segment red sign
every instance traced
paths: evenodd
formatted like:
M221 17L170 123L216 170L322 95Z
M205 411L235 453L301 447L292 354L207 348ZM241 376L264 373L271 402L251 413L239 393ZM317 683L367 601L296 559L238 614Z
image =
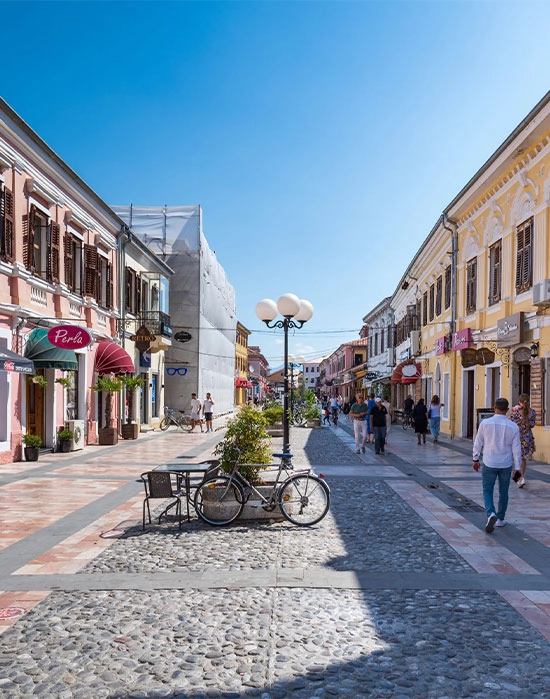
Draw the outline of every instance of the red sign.
M437 355L441 355L446 353L447 349L447 338L448 337L445 336L438 338L435 341L435 354Z
M453 333L452 338L452 345L451 349L454 351L462 350L468 348L473 344L471 330L469 327L464 329Z
M50 329L47 336L50 343L59 348L73 350L83 348L89 345L91 341L91 334L85 329L77 326L66 325L54 327Z
M15 367L12 361L8 360L7 359L4 363L4 370L8 372L10 371L14 371L15 369Z

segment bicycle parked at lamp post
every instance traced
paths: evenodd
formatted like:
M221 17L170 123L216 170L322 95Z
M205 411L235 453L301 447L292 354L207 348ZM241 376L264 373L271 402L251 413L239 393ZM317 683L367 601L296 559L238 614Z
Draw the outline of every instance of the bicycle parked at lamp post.
M239 470L240 463L236 462L230 474L220 474L204 481L197 487L194 498L194 506L200 518L210 525L226 525L236 520L241 514L245 505L251 497L259 503L253 505L269 512L278 507L287 520L299 526L311 526L322 520L326 515L330 506L330 490L322 475L315 475L309 470L293 472L291 461L292 455L288 453L272 454L280 460L277 477L266 497L253 485L245 477Z
M160 422L159 426L162 431L166 431L172 424L184 431L191 431L193 424L191 418L183 413L184 411L179 410L180 415L178 415L176 411L166 406L164 407L164 415Z

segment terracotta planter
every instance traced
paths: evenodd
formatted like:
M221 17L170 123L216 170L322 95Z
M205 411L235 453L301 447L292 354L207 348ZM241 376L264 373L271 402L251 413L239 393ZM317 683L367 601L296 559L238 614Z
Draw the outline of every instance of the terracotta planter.
M118 432L116 428L108 427L98 429L98 440L100 445L116 445L118 442Z
M123 439L138 439L139 425L136 423L124 423L121 427L121 435Z

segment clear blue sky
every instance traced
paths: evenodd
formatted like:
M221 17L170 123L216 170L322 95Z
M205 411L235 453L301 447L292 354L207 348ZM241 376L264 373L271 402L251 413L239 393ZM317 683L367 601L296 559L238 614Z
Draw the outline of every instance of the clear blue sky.
M405 269L444 208L550 87L550 15L547 2L536 0L385 2L0 2L4 39L1 96L107 203L121 205L202 205L204 233L236 290L238 319L253 332L249 344L259 344L274 368L281 364L283 338L262 326L253 313L258 300L291 292L314 303L315 316L290 339L290 351L308 358L328 353L344 341L356 339L364 315L394 290Z

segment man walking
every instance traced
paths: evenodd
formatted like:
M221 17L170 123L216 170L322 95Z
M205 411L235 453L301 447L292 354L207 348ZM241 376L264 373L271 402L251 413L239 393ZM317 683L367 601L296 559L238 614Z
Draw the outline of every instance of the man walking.
M195 432L195 426L198 424L200 427L202 433L203 431L203 427L202 420L200 416L202 406L201 402L197 398L196 393L192 393L191 398L191 412L190 416L192 425L191 432Z
M495 526L502 527L506 525L505 516L508 503L508 494L513 464L518 471L521 464L521 446L519 429L516 424L507 419L506 415L510 405L506 398L498 398L495 402L495 416L481 421L473 446L473 469L477 472L480 468L480 455L483 459L482 472L482 483L484 503L488 518L485 529L487 533L492 533ZM499 490L498 510L495 510L494 499L494 489L497 478Z
M356 396L356 402L354 402L350 409L349 415L352 419L354 428L356 454L359 454L361 450L365 454L365 444L367 436L367 429L368 409L367 405L364 401L362 394L358 393Z
M387 427L387 419L388 411L382 403L381 397L376 397L374 407L370 410L369 417L372 431L374 435L375 454L385 454L385 442Z

